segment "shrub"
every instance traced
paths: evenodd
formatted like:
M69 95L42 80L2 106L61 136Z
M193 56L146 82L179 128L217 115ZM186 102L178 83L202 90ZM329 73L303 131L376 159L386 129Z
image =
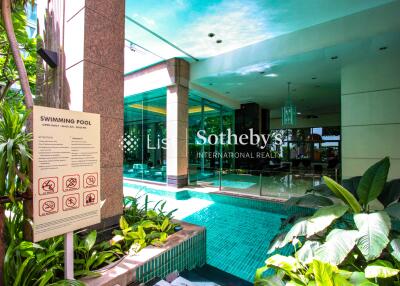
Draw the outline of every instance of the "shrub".
M325 182L329 188L342 203L336 204L318 209L311 217L300 218L287 233L278 237L271 247L269 254L290 243L295 247L295 256L288 256L274 255L266 260L266 266L258 270L256 274L256 285L284 285L289 282L293 285L374 285L378 283L382 285L394 285L399 283L400 251L400 237L397 232L392 229L392 222L388 213L383 210L377 210L372 206L380 205L376 201L385 188L390 163L388 158L384 158L369 168L362 177L357 188L358 199L348 190L328 177L324 177ZM271 268L276 270L276 275L269 277L264 277L265 271Z

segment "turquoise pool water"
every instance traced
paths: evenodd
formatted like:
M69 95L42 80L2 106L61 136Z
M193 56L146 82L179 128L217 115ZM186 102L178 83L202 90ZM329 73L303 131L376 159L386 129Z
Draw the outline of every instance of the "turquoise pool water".
M195 224L205 226L207 235L207 263L217 268L239 277L245 280L252 282L254 278L254 273L256 269L264 265L264 262L267 256L267 252L270 242L278 231L281 224L281 220L286 216L268 212L235 206L227 204L215 203L183 219L184 221Z
M302 208L294 208L288 209L282 204L259 200L227 196L214 193L210 194L191 191L181 191L174 193L164 190L140 187L141 191L147 193L151 201L155 202L161 199L167 201L166 206L171 209L177 208L178 210L175 214L175 218L191 223L206 227L207 245L207 263L212 266L250 282L253 282L256 269L264 265L270 242L279 231L282 220L295 211L308 211ZM138 187L125 182L124 195L131 195L138 192ZM291 249L282 249L281 254L287 254Z

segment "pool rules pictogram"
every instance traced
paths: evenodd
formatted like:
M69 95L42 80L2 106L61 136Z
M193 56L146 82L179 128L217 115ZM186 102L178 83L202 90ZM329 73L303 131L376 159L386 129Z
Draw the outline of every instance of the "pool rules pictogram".
M86 173L88 174L84 174L83 180L84 188L98 187L98 174L96 173Z
M70 191L79 190L80 186L80 178L79 174L74 174L76 175L69 175L63 176L63 191L66 192Z
M54 214L58 212L58 197L50 197L48 198L39 200L39 216L45 216Z
M80 193L73 193L75 194L64 195L63 198L63 209L64 211L76 209L80 207Z
M93 191L84 192L84 201L83 203L85 207L88 206L90 206L94 204L97 204L98 200L98 192L97 190L93 190Z
M95 114L35 106L33 112L33 241L36 242L44 239L71 232L100 222L100 202L99 198L100 182L100 116Z
M40 195L44 195L57 193L58 191L58 178L56 177L46 177L42 178L39 178L38 183L39 196Z

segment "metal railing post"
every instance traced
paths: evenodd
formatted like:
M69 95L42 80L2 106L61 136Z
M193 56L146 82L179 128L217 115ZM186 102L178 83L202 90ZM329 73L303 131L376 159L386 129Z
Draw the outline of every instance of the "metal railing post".
M262 196L262 171L260 171L260 175L259 182L260 185L259 190L259 195Z
M220 169L219 172L219 191L223 190L222 189L222 169Z

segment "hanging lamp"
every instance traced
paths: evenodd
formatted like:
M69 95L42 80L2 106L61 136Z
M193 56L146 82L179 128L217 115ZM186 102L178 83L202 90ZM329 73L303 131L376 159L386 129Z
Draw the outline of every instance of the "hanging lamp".
M296 111L296 107L292 102L290 94L290 82L288 82L288 96L287 100L285 104L282 108L282 126L285 127L292 127L296 125L296 115L297 115Z

